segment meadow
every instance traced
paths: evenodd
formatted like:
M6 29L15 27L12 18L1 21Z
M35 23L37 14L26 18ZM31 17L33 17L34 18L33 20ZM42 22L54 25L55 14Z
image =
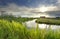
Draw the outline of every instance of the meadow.
M40 18L36 20L37 23L44 24L55 25L60 25L60 18Z
M50 29L50 30L43 29L39 29L39 27L35 28L37 29L30 28L32 29L29 29L20 22L21 20L20 20L21 18L20 16L19 21L15 20L18 18L15 19L14 17L7 17L9 18L5 17L6 18L0 17L0 39L60 39L60 30L55 30L55 31ZM25 18L23 19L22 20L27 19ZM25 22L24 20L23 22Z

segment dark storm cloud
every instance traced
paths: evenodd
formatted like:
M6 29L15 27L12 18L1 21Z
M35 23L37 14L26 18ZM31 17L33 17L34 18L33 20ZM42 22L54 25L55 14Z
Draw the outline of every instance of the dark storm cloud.
M51 5L51 4L55 5L57 1L58 0L0 0L0 5L8 5L10 3L14 3L20 6L24 6L31 7L29 6L33 7L36 7L40 5L41 4Z

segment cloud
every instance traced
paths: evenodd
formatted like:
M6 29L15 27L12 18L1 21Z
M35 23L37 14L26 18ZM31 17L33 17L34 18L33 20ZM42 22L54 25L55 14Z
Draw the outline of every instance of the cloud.
M60 0L57 0L57 3L60 3Z
M33 10L33 8L29 8L25 6L19 6L13 3L10 4L8 4L8 6L3 7L3 5L0 9L0 11L6 11L6 13L11 14L12 13L14 15L25 16L33 16L35 14L29 11Z
M55 6L51 4L52 5L47 5L46 7L46 4L41 4L38 6L33 8L33 7L20 6L16 5L18 4L13 3L9 3L8 6L0 6L0 11L6 11L7 13L11 13L15 15L23 16L28 17L26 16L34 17L45 16L49 16L47 15L52 16L58 15L59 14L60 16L59 10L60 12L60 6L58 5L59 6L55 5ZM45 10L44 14L42 11L41 13L41 10ZM57 2L56 4L59 4L60 2L58 2L59 0ZM57 13L58 14L56 14L56 13ZM55 15L54 15L54 14L55 14Z

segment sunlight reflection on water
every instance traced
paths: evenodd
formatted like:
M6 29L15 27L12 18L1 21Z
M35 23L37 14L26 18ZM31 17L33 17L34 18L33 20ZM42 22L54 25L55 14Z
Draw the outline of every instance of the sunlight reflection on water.
M25 22L25 24L28 26L26 27L33 28L31 27L36 28L37 27L37 23L34 21L37 19L33 19L35 20ZM47 28L48 30L49 26L50 25L44 24L38 24L38 25L40 29L44 29ZM60 25L51 25L51 29L60 29Z

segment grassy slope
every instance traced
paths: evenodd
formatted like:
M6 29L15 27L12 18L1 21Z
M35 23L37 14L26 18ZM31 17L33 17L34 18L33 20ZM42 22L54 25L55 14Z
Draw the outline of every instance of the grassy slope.
M37 27L36 30L32 29L28 30L30 29L28 29L18 22L17 22L14 21L10 22L6 20L0 20L0 39L60 39L60 31L55 31L51 30L47 31L45 29L43 30L39 30Z
M48 31L44 29L42 30L37 29L39 28L33 29L28 30L30 29L28 29L23 25L18 21L20 21L22 20L16 21L18 20L12 20L11 21L10 23L10 20L6 20L9 18L5 19L4 17L4 19L0 19L0 39L60 39L60 31L59 30L55 31L51 30ZM13 19L14 18L15 19L14 16L12 19Z

